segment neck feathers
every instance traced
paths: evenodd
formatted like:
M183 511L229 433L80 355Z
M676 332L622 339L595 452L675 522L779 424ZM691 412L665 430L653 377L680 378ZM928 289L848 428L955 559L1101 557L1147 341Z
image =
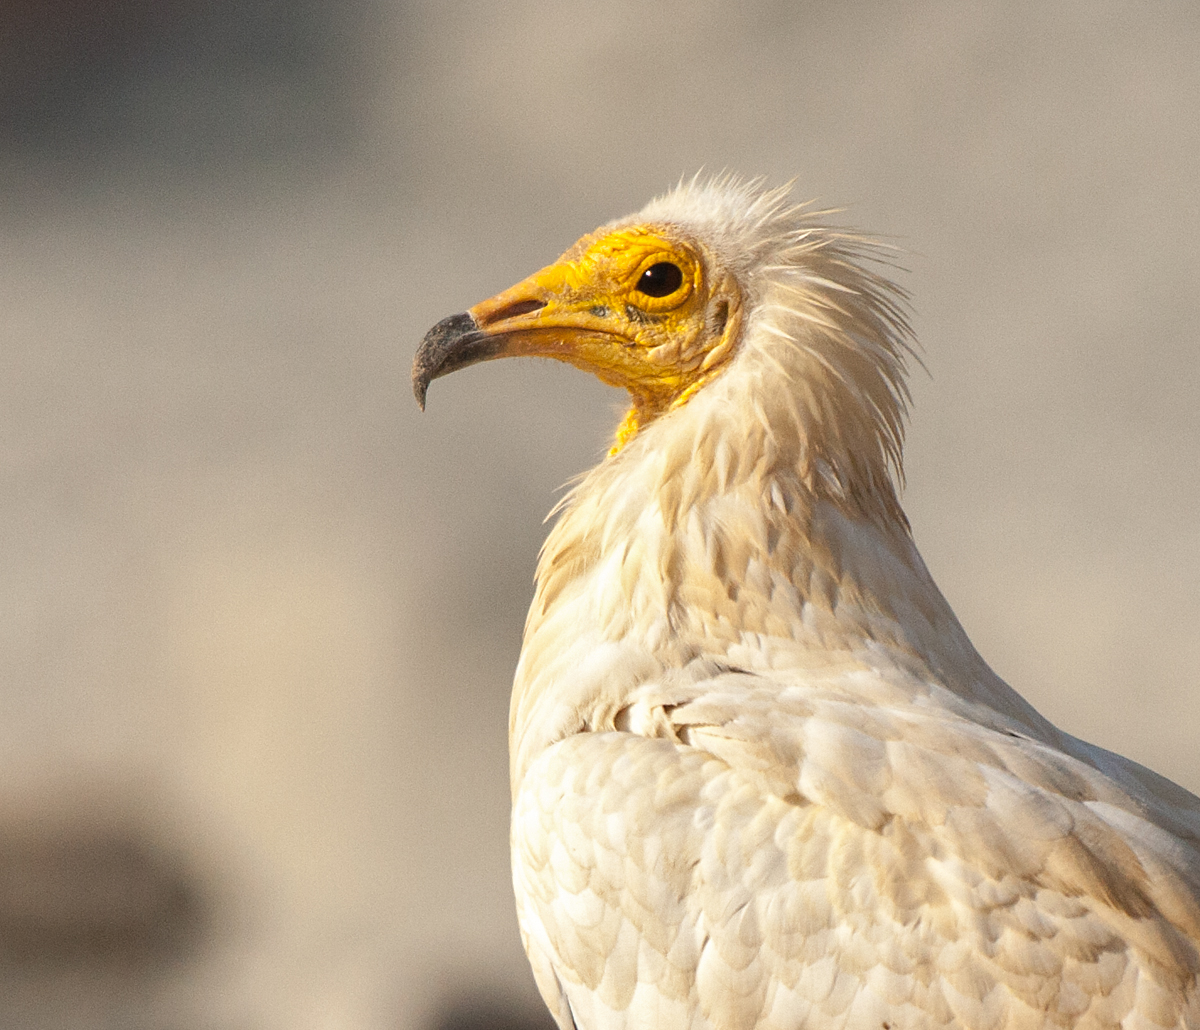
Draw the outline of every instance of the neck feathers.
M872 247L856 237L811 225L803 212L781 206L777 197L768 217L757 211L753 224L765 239L736 251L758 253L756 270L737 269L748 315L736 351L724 370L684 404L654 419L582 480L561 505L564 514L542 550L529 632L533 634L551 607L588 571L605 566L613 599L601 608L607 633L619 637L642 610L667 611L700 579L736 606L755 575L768 574L794 587L801 602L809 595L809 577L843 579L850 558L827 540L830 524L858 525L903 561L920 565L898 497L907 391L903 375L912 344L897 288L862 266ZM733 264L723 234L709 227L716 262ZM783 611L783 602L766 589L763 600ZM729 625L746 630L744 609ZM667 620L678 628L679 614Z

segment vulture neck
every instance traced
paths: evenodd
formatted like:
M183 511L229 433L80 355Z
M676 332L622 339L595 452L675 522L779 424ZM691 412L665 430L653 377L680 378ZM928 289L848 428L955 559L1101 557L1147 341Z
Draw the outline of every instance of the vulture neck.
M728 370L683 406L656 419L584 477L561 505L562 515L543 546L512 697L510 731L513 790L539 752L572 733L629 728L631 705L673 706L701 696L716 674L740 669L794 689L797 685L867 703L908 704L923 698L979 715L1019 732L1050 740L1058 733L991 671L977 653L917 553L885 463L862 458L885 453L843 425L836 440L822 430L820 394L801 387L766 354L741 353Z

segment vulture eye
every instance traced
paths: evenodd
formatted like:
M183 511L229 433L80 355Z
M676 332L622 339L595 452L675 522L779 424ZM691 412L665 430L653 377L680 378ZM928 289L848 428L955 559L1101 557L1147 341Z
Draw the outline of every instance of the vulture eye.
M640 277L635 288L639 292L651 297L658 298L667 296L675 292L682 284L683 276L679 267L673 263L659 262L649 267Z

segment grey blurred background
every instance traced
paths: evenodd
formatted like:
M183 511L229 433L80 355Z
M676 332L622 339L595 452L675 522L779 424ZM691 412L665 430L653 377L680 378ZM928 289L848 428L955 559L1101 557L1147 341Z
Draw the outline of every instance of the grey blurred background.
M0 23L0 1027L178 1030L498 1030L545 1027L516 934L507 863L506 701L544 516L562 483L603 454L620 397L570 368L498 362L435 384L423 417L409 395L408 364L424 329L546 264L578 236L704 166L784 179L902 247L928 374L916 371L906 504L927 561L986 658L1056 723L1200 789L1200 188L1200 7L1192 1L975 3L434 3L357 0L4 0Z

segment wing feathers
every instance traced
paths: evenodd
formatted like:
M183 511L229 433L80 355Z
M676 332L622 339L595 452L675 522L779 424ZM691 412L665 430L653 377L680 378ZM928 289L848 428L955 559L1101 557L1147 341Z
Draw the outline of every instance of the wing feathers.
M943 711L877 707L791 692L749 674L727 673L704 684L703 700L656 704L648 693L635 720L658 737L619 732L584 734L561 741L538 757L517 797L514 827L516 883L522 926L539 927L571 1005L590 1005L588 1029L655 1027L654 1012L694 1013L678 1027L797 1030L804 1025L895 1030L956 1025L976 1030L1021 1030L1036 1027L1197 1027L1197 855L1191 846L1146 822L1140 801L1102 771L1036 742L989 729Z

